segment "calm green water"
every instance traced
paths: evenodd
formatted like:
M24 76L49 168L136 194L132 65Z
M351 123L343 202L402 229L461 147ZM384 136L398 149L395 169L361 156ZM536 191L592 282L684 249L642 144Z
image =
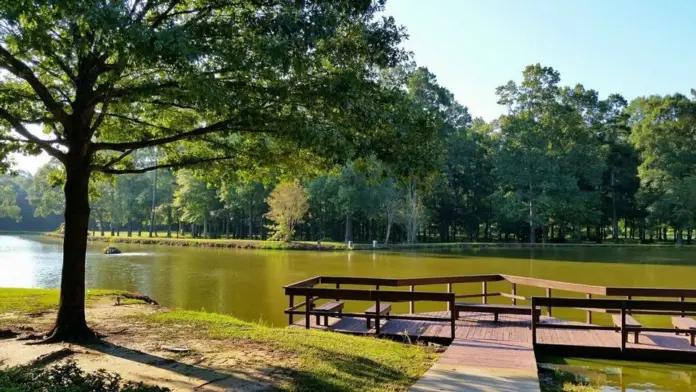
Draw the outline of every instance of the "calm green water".
M622 391L696 391L696 367L691 365L633 362L570 358L543 358L544 365L573 373L579 378L593 385L600 385L603 391Z
M288 322L282 311L288 304L282 290L283 285L317 275L339 275L405 277L501 273L600 285L606 285L696 288L696 248L627 248L591 247L536 249L490 249L460 253L437 253L264 251L188 248L123 244L118 247L126 253L119 255L101 255L102 244L90 245L87 257L87 287L122 289L146 293L167 306L224 313L252 321L262 320L280 326ZM58 287L61 267L61 245L59 241L35 236L0 236L0 287ZM584 361L579 367L587 370L587 374L607 374L606 369L616 368L623 369L623 380L637 380L626 390L645 391L673 391L690 390L683 381L685 367L665 368L680 370L648 371L657 367L606 362L599 363ZM480 293L480 284L454 286L457 293ZM584 320L584 313L570 310L565 312L554 312L556 316ZM445 305L417 303L417 311L443 310ZM643 318L644 324L663 325L669 320L663 317ZM510 286L506 283L489 284L489 291L510 291ZM543 295L543 289L519 288L520 295ZM369 304L349 303L348 310L363 310ZM406 303L394 307L395 312L406 311ZM686 367L689 381L694 367ZM607 321L595 315L595 322ZM428 288L444 291L444 286ZM505 301L501 298L495 298L490 302ZM616 380L610 374L606 380Z

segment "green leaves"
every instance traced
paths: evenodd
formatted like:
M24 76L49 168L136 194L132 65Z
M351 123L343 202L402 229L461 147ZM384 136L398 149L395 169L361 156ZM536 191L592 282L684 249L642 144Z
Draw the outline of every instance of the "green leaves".
M7 184L3 185L0 185L0 217L9 217L13 219L18 222L21 221L21 209L17 205L17 192L14 188L12 184Z
M302 222L309 209L309 195L305 188L300 185L299 181L287 181L279 183L266 200L270 210L264 215L275 224L270 227L273 231L272 240L287 241L291 240L295 232L296 225Z

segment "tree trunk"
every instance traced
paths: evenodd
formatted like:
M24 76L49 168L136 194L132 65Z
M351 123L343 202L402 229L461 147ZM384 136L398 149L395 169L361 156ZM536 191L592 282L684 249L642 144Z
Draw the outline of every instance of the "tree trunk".
M153 233L155 228L155 218L156 196L156 192L157 174L157 170L153 170L153 181L152 190L151 211L150 215L149 236L150 238L153 237ZM155 234L156 237L156 231Z
M248 208L248 235L249 239L253 239L253 199L250 195L250 198Z
M55 325L47 340L58 341L69 341L95 339L96 335L87 326L85 315L85 276L87 237L90 211L88 191L90 174L88 168L89 162L71 155L68 159L74 161L66 164L66 182L64 187L65 199L65 228L63 246L63 261L59 307Z
M386 245L388 244L391 231L392 221L393 220L390 214L388 214L387 218L387 222L385 238L384 243Z
M615 243L618 243L618 236L619 230L618 225L618 221L616 205L616 194L614 185L615 181L615 173L612 167L610 182L611 186L612 198L612 238Z
M172 216L172 212L171 203L169 203L167 209L167 238L171 238L171 234Z
M533 204L530 200L529 205L529 242L533 244L536 242L535 237L534 216L534 209Z
M226 238L229 239L230 237L230 228L231 216L229 209L227 212L227 216L225 228L226 232Z
M349 241L353 242L353 235L352 220L352 216L349 212L346 216L345 229L345 234L344 239L345 243L348 243Z

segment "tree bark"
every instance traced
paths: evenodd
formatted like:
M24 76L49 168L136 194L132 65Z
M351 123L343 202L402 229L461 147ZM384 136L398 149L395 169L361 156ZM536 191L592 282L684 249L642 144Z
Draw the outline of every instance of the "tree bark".
M157 173L157 170L153 170L153 177L152 194L151 207L149 231L149 238L153 237L153 233L155 229L155 218L156 196ZM156 231L155 234L156 237Z
M85 315L85 275L87 236L90 210L88 193L90 173L88 168L90 163L85 158L79 159L71 156L66 166L66 181L64 189L65 197L65 229L63 245L63 261L59 307L55 325L47 340L54 341L74 341L95 339L96 335L87 326Z
M345 229L345 243L348 243L349 241L353 241L353 235L352 220L352 216L349 212L346 216Z
M612 197L612 238L615 243L618 243L618 236L619 232L617 212L616 205L616 198L615 185L614 187L615 181L615 173L612 167L611 174L611 180L610 178Z

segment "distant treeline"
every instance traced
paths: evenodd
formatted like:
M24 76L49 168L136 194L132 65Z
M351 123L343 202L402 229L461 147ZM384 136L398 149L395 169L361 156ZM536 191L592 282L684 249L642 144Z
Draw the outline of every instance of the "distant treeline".
M424 68L410 70L408 88L415 104L428 111L440 128L437 138L422 146L422 153L411 158L418 170L407 176L408 168L395 170L376 160L351 161L319 173L302 172L302 159L297 160L295 170L228 172L195 170L165 171L97 178L92 185L92 230L120 235L178 235L217 238L269 239L268 196L280 181L297 177L309 198L305 218L295 226L295 239L367 242L428 242L489 241L550 242L623 240L691 242L696 220L696 99L679 94L636 98L630 103L616 93L601 99L597 92L579 85L569 87L560 85L560 74L552 68L536 65L525 68L522 82L511 81L497 89L500 104L505 106L508 113L491 122L471 117L467 109ZM57 227L62 207L59 166L51 162L33 176L5 177L1 180L15 185L22 220L17 223L7 217L0 220L0 229L50 229ZM134 166L151 164L159 159L156 151L134 154ZM49 217L36 220L35 214Z

